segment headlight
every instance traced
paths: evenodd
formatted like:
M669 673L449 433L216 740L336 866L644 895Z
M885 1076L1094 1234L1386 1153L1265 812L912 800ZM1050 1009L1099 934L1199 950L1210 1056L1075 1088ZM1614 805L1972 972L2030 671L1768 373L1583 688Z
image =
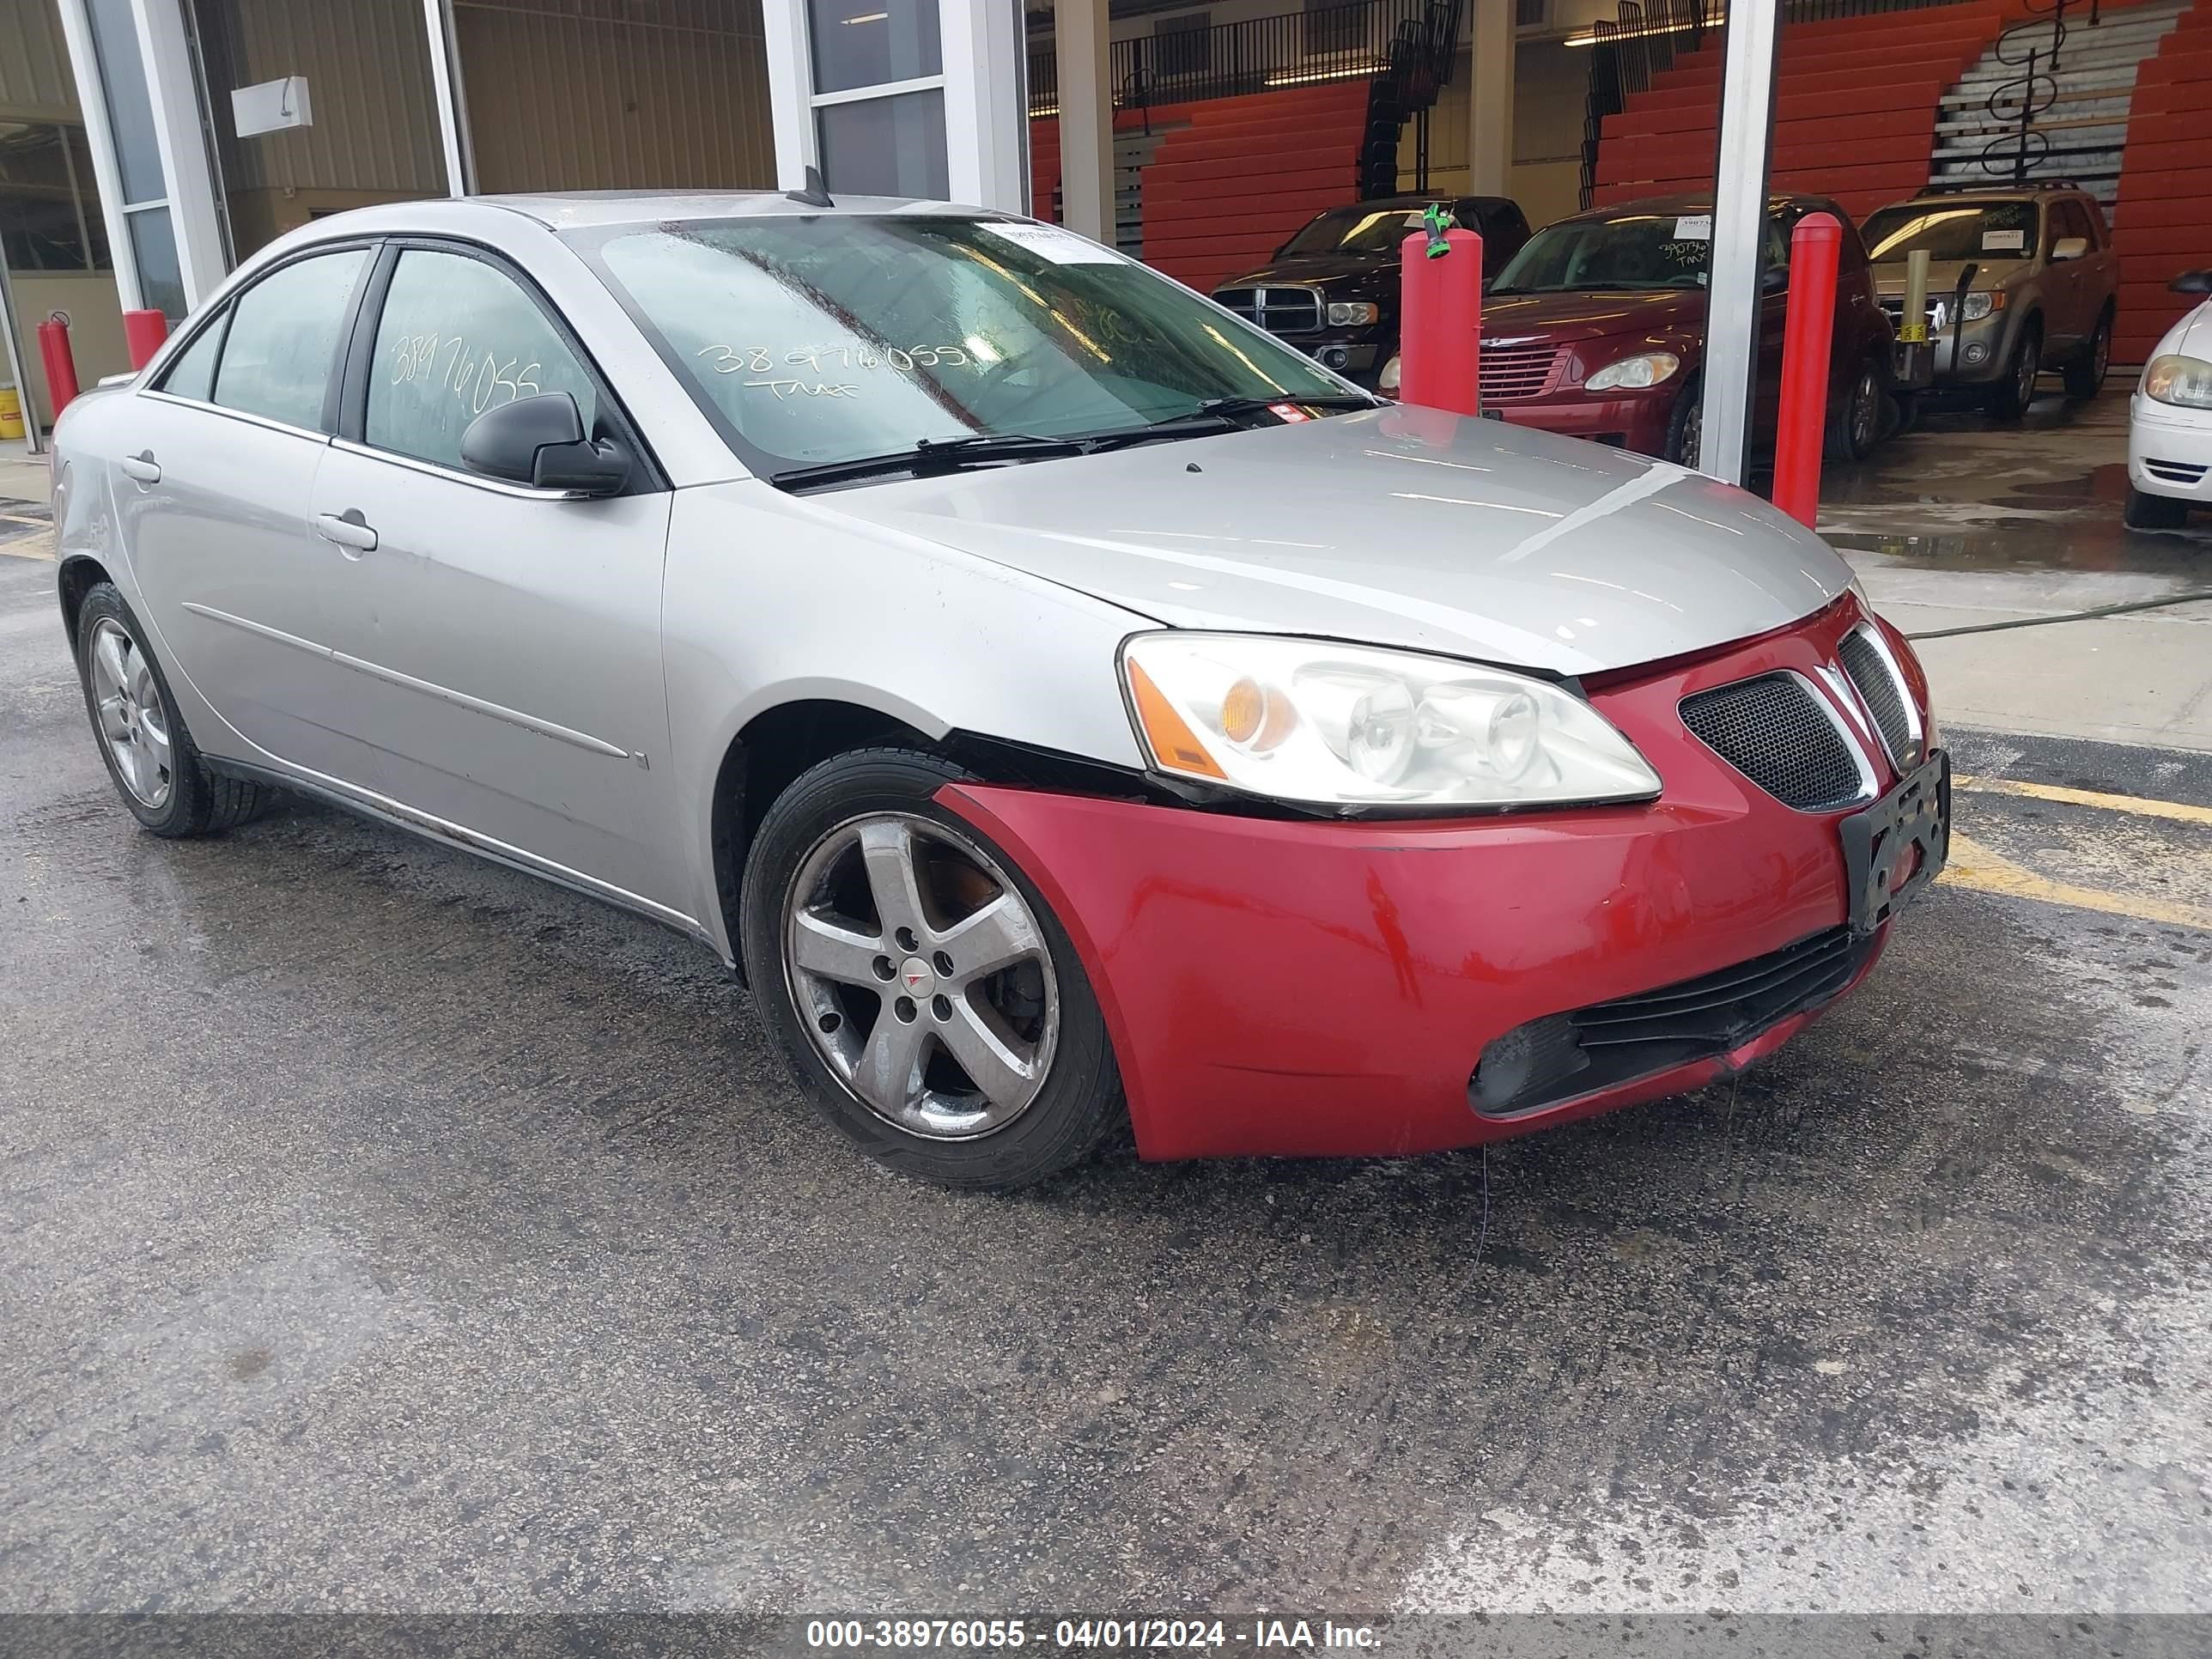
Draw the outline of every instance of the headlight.
M1976 291L1966 295L1960 313L1964 321L1970 322L1979 320L2006 307L2006 295L2002 291L1989 292ZM1931 307L1931 325L1938 330L1949 325L1950 299L1947 298L1936 301Z
M2154 357L2145 368L2139 388L2152 399L2176 406L2201 409L2212 408L2212 362L2175 353Z
M1377 377L1377 390L1394 398L1401 389L1401 356L1394 353L1383 366Z
M1334 805L1490 806L1582 804L1651 798L1660 780L1626 738L1584 702L1552 684L1512 672L1385 648L1257 635L1170 631L1133 635L1122 649L1122 671L1140 742L1158 770L1286 801Z
M1326 315L1328 325L1337 326L1362 326L1372 324L1380 318L1379 305L1364 302L1334 302L1327 307Z
M1586 391L1649 387L1662 383L1675 373L1680 364L1675 355L1660 352L1627 357L1607 365L1590 375L1584 383Z

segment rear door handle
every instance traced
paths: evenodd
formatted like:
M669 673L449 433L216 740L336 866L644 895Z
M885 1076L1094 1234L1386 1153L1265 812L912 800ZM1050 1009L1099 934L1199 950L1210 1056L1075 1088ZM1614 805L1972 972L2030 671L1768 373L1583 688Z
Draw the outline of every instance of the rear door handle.
M359 551L374 550L378 544L377 532L367 524L361 510L349 508L343 515L326 514L319 515L315 531L320 537L338 545L341 549Z
M162 476L161 469L155 462L149 449L134 457L125 457L118 463L119 469L128 477L142 483L149 484L159 482Z

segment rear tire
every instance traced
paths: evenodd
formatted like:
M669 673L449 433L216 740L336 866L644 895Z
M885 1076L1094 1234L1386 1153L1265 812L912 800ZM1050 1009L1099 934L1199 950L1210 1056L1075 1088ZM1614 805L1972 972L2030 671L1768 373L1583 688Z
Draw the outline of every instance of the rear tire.
M1030 1186L1085 1160L1126 1118L1123 1091L1104 1018L1073 945L1042 896L1002 849L934 798L965 775L943 760L909 749L874 748L832 757L799 777L769 807L746 858L740 924L749 980L763 1018L799 1087L821 1113L871 1156L894 1170L951 1187L1002 1189ZM996 917L988 933L972 926L989 912Z
M1829 415L1824 444L1826 459L1832 461L1853 462L1865 459L1881 440L1886 397L1879 361L1870 356L1863 362L1843 404Z
M2022 331L2003 380L1991 393L1988 406L1990 413L2000 421L2013 422L2021 418L2033 401L2040 369L2041 332L2039 325L2031 322Z
M167 838L185 838L223 831L258 816L274 802L274 792L264 786L224 776L209 769L194 744L158 661L118 587L103 581L88 590L81 605L76 645L81 684L100 750L124 803L148 831Z
M2063 380L2065 394L2071 400L2085 400L2094 397L2101 388L2108 368L2114 316L2109 307L2100 317L2090 343L2081 356L2065 368Z
M2188 503L2175 498L2149 494L2131 486L2124 509L2124 523L2130 528L2142 530L2166 530L2184 527L2190 510Z

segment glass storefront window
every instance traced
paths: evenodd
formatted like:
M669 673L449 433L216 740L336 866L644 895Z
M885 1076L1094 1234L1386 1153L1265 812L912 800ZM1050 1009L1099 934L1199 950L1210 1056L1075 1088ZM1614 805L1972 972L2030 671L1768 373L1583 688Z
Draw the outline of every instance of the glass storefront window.
M170 212L167 207L154 207L128 212L126 221L137 266L142 306L162 312L173 325L187 315L189 309Z
M167 191L153 111L131 0L88 0L87 11L97 54L125 203L165 200Z
M831 191L945 200L950 192L943 90L934 88L890 97L822 106L817 109L823 178Z
M934 76L942 72L939 0L807 0L817 93L827 93Z

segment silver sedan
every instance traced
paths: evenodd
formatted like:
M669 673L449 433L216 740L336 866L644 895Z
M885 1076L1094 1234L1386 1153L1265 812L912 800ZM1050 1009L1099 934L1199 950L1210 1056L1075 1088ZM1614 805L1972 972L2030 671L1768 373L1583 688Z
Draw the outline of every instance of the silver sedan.
M967 209L799 194L416 202L324 218L250 260L133 381L80 398L56 434L61 599L94 730L125 806L155 835L196 836L242 823L282 790L314 794L619 904L695 936L739 969L801 1086L830 1119L895 1167L957 1185L1019 1185L1068 1166L1126 1123L1143 1155L1399 1152L1470 1145L1696 1085L1773 1048L1871 969L1893 911L1942 863L1947 778L1911 647L1865 609L1828 548L1752 497L1674 466L1517 428L1381 403L1187 289L1056 227Z

